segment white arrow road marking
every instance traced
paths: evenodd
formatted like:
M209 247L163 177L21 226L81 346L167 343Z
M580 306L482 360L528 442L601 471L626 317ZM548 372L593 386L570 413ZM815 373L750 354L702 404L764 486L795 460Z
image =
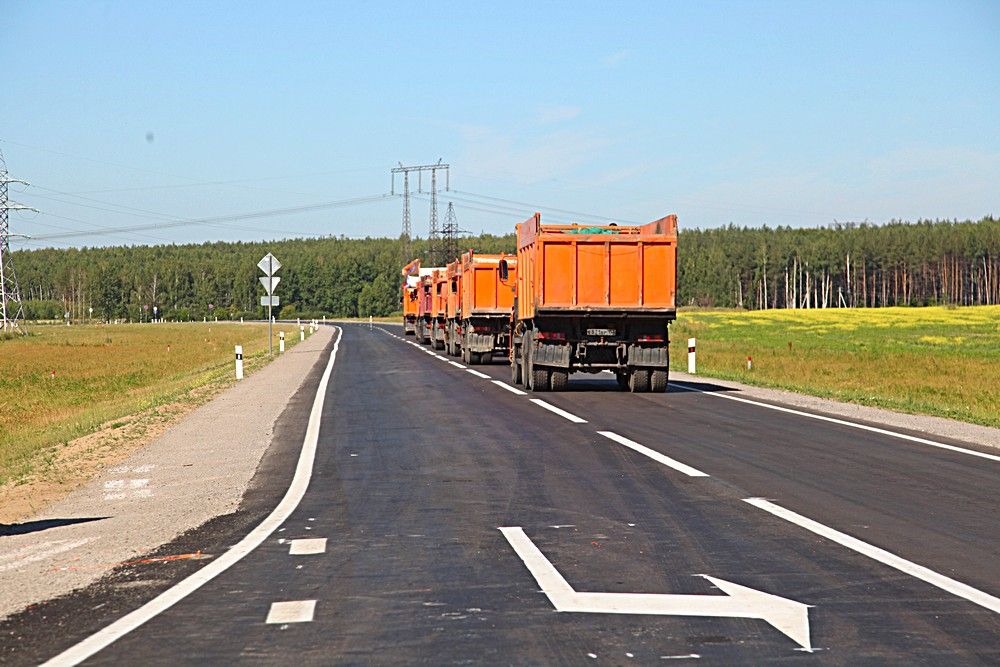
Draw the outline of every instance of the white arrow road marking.
M499 529L526 566L557 611L565 612L756 618L767 622L807 651L811 651L808 611L808 605L706 575L701 575L724 592L724 596L702 595L576 592L519 527L501 527Z

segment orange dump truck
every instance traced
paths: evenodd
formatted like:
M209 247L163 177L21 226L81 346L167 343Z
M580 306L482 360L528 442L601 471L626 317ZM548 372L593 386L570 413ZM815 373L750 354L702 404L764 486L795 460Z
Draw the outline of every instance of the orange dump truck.
M614 371L620 386L634 392L666 391L668 375L668 324L676 318L676 280L677 218L671 215L642 226L589 226L543 224L538 213L517 226L517 269L511 357L512 379L536 391L565 390L571 372ZM509 268L501 263L499 272L510 274Z
M507 354L509 349L509 340L511 311L513 304L517 262L516 257L505 255L477 254L471 250L461 256L461 305L458 332L461 354L464 361L469 364L490 363L494 355ZM507 271L506 277L501 277L499 268L502 261Z
M445 351L452 356L459 356L461 348L459 336L461 330L462 282L461 262L457 260L448 264L446 268L447 289L446 308Z
M416 322L419 310L418 302L420 259L415 259L402 268L401 303L403 314L404 335L414 335Z
M445 349L447 320L446 321L448 291L447 270L444 266L433 271L432 278L432 317L430 338L434 348L440 350Z
M418 293L417 304L418 310L415 325L415 335L418 341L425 344L431 344L434 321L434 274L439 270L435 268L420 268L418 272L418 283L417 287Z

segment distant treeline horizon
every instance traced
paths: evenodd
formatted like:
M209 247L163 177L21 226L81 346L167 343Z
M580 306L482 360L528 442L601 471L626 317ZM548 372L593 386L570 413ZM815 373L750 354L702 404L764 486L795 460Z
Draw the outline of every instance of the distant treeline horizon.
M263 314L257 260L270 251L282 262L277 293L281 300L280 317L318 317L385 316L399 311L399 287L404 245L401 239L325 237L274 241L208 242L200 244L21 250L12 253L28 319L61 319L67 311L72 319L96 318L141 321L150 319L154 307L167 320L260 318ZM991 216L977 221L920 221L915 223L843 224L813 228L731 226L709 229L679 229L678 305L751 309L952 305L986 305L1000 303L1000 222ZM486 253L515 252L515 240L512 234L503 236L485 235L460 238L459 247ZM410 250L428 266L430 248L426 239L415 239Z

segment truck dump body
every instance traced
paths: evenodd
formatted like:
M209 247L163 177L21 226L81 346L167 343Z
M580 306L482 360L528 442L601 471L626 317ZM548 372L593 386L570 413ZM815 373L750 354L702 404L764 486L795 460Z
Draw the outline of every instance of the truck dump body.
M507 353L509 345L510 317L514 299L516 268L516 258L508 255L480 255L471 250L462 255L461 264L462 305L461 310L461 352L466 363L490 363L494 354ZM499 268L502 260L507 267L507 277L501 276Z
M462 281L461 262L457 260L448 264L446 274L447 281L445 344L445 349L450 356L459 356L461 347L461 329Z
M634 391L665 391L667 382L667 327L676 316L677 219L673 214L645 225L621 225L591 226L542 224L540 213L517 226L517 289L511 357L512 379L537 391L565 389L571 372L614 371L620 385Z
M415 259L402 268L401 301L403 315L404 335L415 335L416 320L419 312L419 281L420 259Z
M674 314L676 307L676 216L669 216L643 226L597 227L582 227L574 225L543 225L538 214L517 226L518 250L518 319L531 319L537 314L582 311L600 311Z
M431 342L435 309L434 300L434 273L440 269L434 268L420 268L419 273L419 280L417 288L418 294L417 303L418 311L415 326L415 335L419 341L426 344Z
M431 337L434 349L444 349L446 340L446 325L447 303L449 291L446 267L435 268L432 277L432 299L431 304L432 308Z

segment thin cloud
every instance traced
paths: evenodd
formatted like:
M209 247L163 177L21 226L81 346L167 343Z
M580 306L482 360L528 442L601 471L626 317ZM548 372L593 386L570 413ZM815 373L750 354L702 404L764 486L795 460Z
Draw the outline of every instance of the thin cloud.
M528 185L567 176L589 163L609 142L588 132L563 130L528 136L509 136L483 126L467 126L461 129L462 145L460 162L469 175L489 178L498 176Z
M582 110L579 106L547 106L539 109L536 118L536 122L543 125L564 122L577 118L581 114Z
M631 49L624 49L611 54L602 59L602 64L606 67L615 67L621 64L629 58L632 53Z

